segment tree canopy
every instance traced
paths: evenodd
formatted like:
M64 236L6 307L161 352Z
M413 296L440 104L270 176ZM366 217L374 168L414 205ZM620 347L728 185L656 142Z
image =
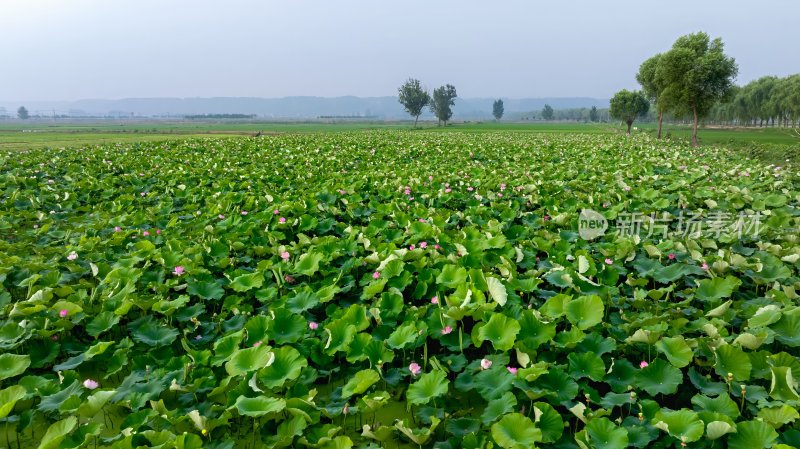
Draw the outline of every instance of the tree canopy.
M452 107L455 103L454 101L457 96L456 90L454 86L447 84L434 90L430 106L431 111L441 123L442 121L446 127L447 122L452 116Z
M731 94L734 80L738 72L738 67L733 57L725 56L723 41L718 38L711 40L706 33L700 32L679 37L671 49L662 55L656 65L655 79L664 84L660 96L668 99L668 109L676 115L692 115L694 123L692 137L692 145L697 146L697 126L700 118L706 117L716 103L727 98Z
M18 110L17 109L17 114L19 118L24 120L29 118L29 114L27 109L23 106L20 106Z
M640 91L630 91L623 89L615 94L610 101L610 115L614 118L624 121L627 125L627 134L630 134L632 124L637 117L645 115L649 109L649 103L644 94Z
M663 115L668 109L667 107L668 99L662 95L666 86L664 80L658 76L659 73L658 66L661 61L662 54L658 53L642 63L636 76L637 80L643 88L643 92L648 99L654 103L658 114L658 125L657 138L661 139L662 131Z
M502 117L504 113L504 107L502 99L499 99L493 102L493 116L494 116L496 120L500 120Z
M398 89L398 99L408 113L415 118L414 127L416 127L418 119L421 114L423 109L430 103L431 99L430 95L421 86L419 80L410 78Z
M554 111L552 107L548 104L545 104L545 105L542 110L542 118L545 120L552 120L554 117Z

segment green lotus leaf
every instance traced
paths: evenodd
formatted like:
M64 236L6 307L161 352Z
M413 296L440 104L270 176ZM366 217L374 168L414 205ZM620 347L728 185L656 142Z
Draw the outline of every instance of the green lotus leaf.
M696 412L684 409L675 411L669 410L659 410L653 419L652 424L680 441L687 443L697 441L703 436L705 428L704 424Z
M325 327L325 331L328 337L324 349L327 355L332 355L339 351L347 352L350 344L353 340L357 332L356 326L347 322L347 321L340 319L341 320L336 320Z
M550 369L547 373L539 377L535 382L536 385L554 398L560 405L564 405L574 399L577 395L579 391L579 386L567 373L559 369Z
M768 424L764 422L755 420L757 421L750 421L740 422L736 424L736 433L733 433L728 439L728 449L734 449L771 448L778 438L777 432Z
M259 417L271 413L276 413L285 409L286 405L286 401L283 399L272 397L261 396L250 398L243 396L239 396L235 402L234 406L241 415L253 417Z
M0 390L0 419L6 418L13 409L16 403L26 395L26 391L24 387L16 385Z
M541 442L546 443L554 443L560 439L564 430L564 423L560 414L550 404L543 402L535 402L533 411L535 416L534 423L542 431L542 438Z
M590 420L586 425L586 430L592 447L598 449L623 449L628 447L628 433L626 429L622 427L618 427L606 418L603 417Z
M187 292L191 295L199 297L206 300L221 299L224 295L224 289L217 283L213 281L190 281L188 284Z
M719 413L732 419L735 420L739 417L740 412L739 407L730 397L726 392L714 398L699 394L692 397L691 401L696 407L700 411Z
M732 373L734 381L744 381L749 380L752 368L752 364L747 354L743 351L731 345L723 345L716 349L715 363L714 367L717 374L726 379L729 373Z
M116 391L110 390L99 390L91 395L82 403L78 409L78 414L83 418L91 418L97 415L114 395Z
M694 265L675 263L676 264L669 265L656 270L652 277L657 281L661 283L669 283L681 278L686 278L692 275L704 275L705 273L702 269Z
M635 377L636 383L650 395L663 394L674 394L683 381L683 376L680 370L660 359L656 359L646 367L638 371Z
M257 272L255 273L243 274L233 279L229 285L235 292L245 292L255 288L260 288L263 284L264 279L263 274Z
M490 401L498 398L511 389L515 376L509 373L505 367L497 363L489 369L482 370L474 376L474 386L480 394L485 400Z
M778 341L790 347L796 347L800 346L800 307L790 312L784 312L781 318L774 324L770 326L772 330L774 330Z
M564 294L558 294L547 299L540 309L541 313L550 318L557 318L564 315L566 304L572 300L571 296Z
M785 404L781 405L783 406L778 407L764 408L760 409L757 416L760 419L777 429L783 426L783 425L791 423L800 418L800 414L796 408Z
M667 357L668 361L676 368L682 368L688 365L693 360L693 352L682 336L677 336L675 337L665 337L663 338L655 344L656 349Z
M600 323L603 319L604 309L602 299L597 296L592 295L590 296L584 296L566 303L564 309L567 319L581 330L586 330Z
M448 264L443 267L441 272L435 281L439 284L449 288L455 288L465 283L467 279L467 270L464 268Z
M397 429L412 441L419 446L427 443L440 422L440 421L436 416L431 416L431 426L427 428L410 428L406 423L406 421L402 420L395 423L395 428Z
M532 310L526 310L522 313L522 317L517 321L520 325L520 331L517 337L517 341L523 344L528 349L533 350L550 341L555 337L556 331L556 323L544 323L537 319Z
M380 376L377 371L370 369L366 369L358 372L345 384L342 390L342 398L346 399L356 394L362 394L373 385L380 380Z
M569 367L570 375L576 380L587 377L595 381L601 381L605 374L606 369L602 358L593 352L589 352L577 353L573 352L568 355Z
M759 308L748 321L748 327L754 328L768 326L778 321L782 316L782 312L779 306L774 304L769 304L769 305Z
M6 379L12 377L22 374L31 364L30 356L6 353L4 354L0 354L0 380Z
M491 435L493 440L501 447L505 449L527 449L534 448L536 443L542 441L542 431L535 426L533 422L527 417L518 413L511 413L504 416L497 422L491 426Z
M232 355L237 351L244 337L242 330L231 334L226 335L214 342L213 348L214 354L210 359L212 366L218 366L229 360Z
M225 364L225 368L229 375L234 376L242 375L263 368L274 361L275 354L270 351L269 347L261 344L260 346L239 350L232 355L229 361Z
M246 346L253 346L256 342L269 340L269 329L272 321L267 315L255 315L248 320L244 327L246 332L247 337Z
M450 419L447 421L445 429L447 433L451 434L457 437L463 437L469 434L475 433L479 431L481 423L478 419L464 417L462 418Z
M513 411L514 407L517 405L517 401L513 393L509 392L505 392L501 397L490 400L481 415L481 420L484 425L488 425L499 419L497 418Z
M401 349L414 342L419 336L419 330L413 322L409 322L401 325L394 330L389 336L386 341L388 346L393 349Z
M297 350L290 346L284 346L279 348L273 349L274 358L271 358L271 363L258 371L257 378L259 382L269 388L276 388L281 387L288 381L296 379L307 365L307 361Z
M101 334L109 330L118 324L120 320L120 317L109 311L104 311L94 316L94 318L87 324L86 328L87 334L93 337L97 337Z
M178 337L178 330L160 324L149 316L147 316L130 323L131 335L135 341L150 346L157 347L169 345Z
M309 322L300 315L292 313L289 309L280 308L274 312L274 318L271 320L269 329L267 333L270 339L279 344L293 343L299 340L305 333Z
M51 424L40 441L38 449L54 449L59 448L62 441L71 433L78 423L78 419L74 415L63 420Z
M712 421L707 424L706 429L706 435L709 440L715 440L727 434L736 432L736 426L724 421Z
M496 302L501 306L505 306L508 297L508 293L505 286L500 280L493 277L486 277L486 281L490 295L495 302Z
M478 330L478 337L479 341L490 341L495 349L499 351L509 351L514 345L515 339L521 328L517 321L507 316L500 313L492 313L490 319Z
M788 401L793 401L800 400L800 395L797 394L796 387L797 383L794 378L792 372L792 368L784 366L776 367L775 366L770 368L771 374L771 383L769 391L770 396L777 400Z
M698 282L698 287L695 291L695 297L703 301L708 302L730 297L734 290L742 284L741 280L733 276L728 276L724 278L717 277L712 279L704 279Z
M310 290L303 290L298 292L287 300L286 305L287 309L296 314L301 313L313 308L321 302L314 292Z
M724 315L730 308L733 303L733 300L729 300L716 307L705 314L706 317L720 317Z
M295 265L294 270L299 273L306 276L313 276L319 269L319 264L324 258L322 254L315 252L310 252L300 256Z
M439 370L435 370L421 375L419 379L408 387L406 395L408 403L412 405L422 405L426 404L435 398L447 394L449 381L447 379L445 373Z

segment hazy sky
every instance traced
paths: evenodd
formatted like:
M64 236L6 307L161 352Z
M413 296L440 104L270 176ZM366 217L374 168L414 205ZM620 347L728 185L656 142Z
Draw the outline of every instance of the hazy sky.
M373 96L395 95L397 87L411 75L431 88L448 82L456 86L460 97L530 97L585 96L607 98L621 88L636 88L634 77L640 63L654 53L668 49L679 35L702 30L724 39L726 51L739 62L741 84L766 74L784 75L800 72L797 23L800 18L800 0L674 0L669 2L590 0L557 1L353 0L285 1L249 0L0 0L0 100L72 100L86 98L247 96L272 97L295 95L336 96L346 95Z

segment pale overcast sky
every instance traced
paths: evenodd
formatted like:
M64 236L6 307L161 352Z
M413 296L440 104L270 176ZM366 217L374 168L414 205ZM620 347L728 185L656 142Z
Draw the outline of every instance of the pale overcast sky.
M727 52L740 64L739 84L767 74L784 75L800 72L798 28L800 0L674 0L669 2L589 0L539 2L531 0L468 1L442 0L369 1L365 0L225 0L0 0L0 100L73 100L87 98L239 96L274 97L297 95L332 96L350 95L369 96L395 95L397 87L411 75L430 87L452 82L461 97L609 97L619 89L636 87L634 75L643 59L669 48L679 35L702 30L724 40Z

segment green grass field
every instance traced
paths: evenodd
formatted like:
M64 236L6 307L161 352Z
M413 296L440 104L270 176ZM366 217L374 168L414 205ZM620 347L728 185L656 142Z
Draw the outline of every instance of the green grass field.
M224 137L251 135L258 132L269 133L313 133L344 132L366 130L411 129L410 122L261 122L257 121L239 122L182 121L80 122L57 122L33 121L29 123L0 123L0 149L16 149L76 147L119 142L152 141L180 138ZM613 134L625 132L622 125L610 123L589 123L489 122L456 122L443 129L432 122L423 122L415 132L458 132L477 133L503 131L540 133ZM717 145L750 149L756 146L765 146L782 154L784 149L789 153L797 155L800 151L800 132L794 129L774 128L740 128L734 129L704 128L699 131L700 145ZM691 128L685 125L665 124L663 133L668 139L689 141ZM650 123L636 124L636 132L655 135L656 126Z

